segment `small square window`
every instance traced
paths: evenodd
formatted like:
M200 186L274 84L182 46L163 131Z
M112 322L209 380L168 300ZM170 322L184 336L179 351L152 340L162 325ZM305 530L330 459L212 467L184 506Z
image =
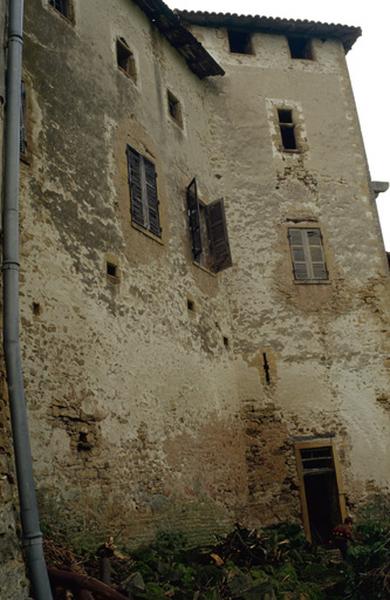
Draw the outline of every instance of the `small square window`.
M252 41L250 32L237 30L228 30L228 34L229 48L231 53L249 54L253 54Z
M117 64L119 69L136 82L137 77L136 70L136 66L134 56L126 42L123 38L118 38L116 42L116 48Z
M181 105L180 101L174 96L170 90L167 90L168 111L170 115L177 124L181 127L183 127L183 121Z
M49 0L49 5L51 6L66 18L70 20L72 19L73 15L73 11L72 0Z
M311 39L306 38L302 37L288 37L287 39L290 51L291 58L296 59L300 59L313 60L312 48Z

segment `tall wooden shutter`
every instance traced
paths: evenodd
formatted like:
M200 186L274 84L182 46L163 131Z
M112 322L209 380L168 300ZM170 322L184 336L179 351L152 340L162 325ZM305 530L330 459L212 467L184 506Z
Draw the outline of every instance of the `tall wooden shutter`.
M142 198L142 181L141 168L142 158L140 154L129 146L127 146L128 174L130 190L131 210L131 217L133 222L144 227L145 225L145 220L143 203Z
M202 253L202 245L200 223L200 213L197 189L196 179L194 178L187 188L187 205L190 231L192 242L192 255L194 260L197 261Z
M294 276L296 280L309 280L309 272L305 252L304 236L305 230L296 228L295 229L289 228L289 239L292 258L294 272Z
M312 275L313 279L325 280L328 279L328 275L325 263L322 243L321 234L319 229L306 230L307 239L308 251L310 255L311 266L312 270Z
M227 231L223 199L214 202L206 206L206 218L210 248L210 252L212 256L213 264L213 270L217 272L232 266L230 248Z
M26 109L27 107L26 94L26 90L24 82L22 80L21 85L21 90L20 113L20 154L25 155L27 151L27 142L26 121L27 113Z
M159 203L157 193L157 177L154 164L144 157L143 156L144 166L145 184L148 215L148 229L157 236L161 236L161 230L159 216Z

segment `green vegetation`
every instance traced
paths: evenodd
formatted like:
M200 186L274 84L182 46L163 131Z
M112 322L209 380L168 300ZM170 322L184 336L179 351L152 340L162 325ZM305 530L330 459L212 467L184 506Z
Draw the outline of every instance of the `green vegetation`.
M237 525L233 531L214 546L189 548L182 534L160 534L152 545L128 553L116 551L112 545L108 544L112 573L112 584L134 600L165 600L169 598L178 600L390 600L390 512L388 502L380 500L366 507L358 516L354 531L354 541L350 547L347 561L342 561L338 549L311 546L307 544L300 526L293 524L283 524L258 531L250 531ZM99 559L96 554L84 557L83 565L87 572L99 578Z

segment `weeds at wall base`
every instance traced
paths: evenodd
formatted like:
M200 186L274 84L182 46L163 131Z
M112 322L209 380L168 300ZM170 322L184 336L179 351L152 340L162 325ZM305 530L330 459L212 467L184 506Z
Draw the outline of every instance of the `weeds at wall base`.
M182 534L160 533L153 544L131 551L110 546L111 579L110 584L132 600L164 600L169 597L178 600L335 600L389 600L390 593L390 512L386 506L379 510L380 501L362 510L355 525L355 540L350 547L347 560L343 561L337 549L308 545L299 526L287 523L257 531L247 529L238 525L229 534L214 545L190 548ZM78 554L54 545L47 548L48 560L53 566L64 566L71 569L78 569L97 578L101 577L101 548Z

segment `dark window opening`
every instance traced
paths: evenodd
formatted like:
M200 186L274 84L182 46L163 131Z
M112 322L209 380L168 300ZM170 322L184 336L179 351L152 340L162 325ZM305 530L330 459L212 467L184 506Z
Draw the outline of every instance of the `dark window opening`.
M207 205L201 203L198 197L196 179L193 179L187 189L187 209L192 245L192 255L194 262L216 273L233 265L232 264L229 241L228 237L223 199L215 201Z
M283 149L288 150L296 150L297 148L294 127L288 127L284 125L280 125L281 136L282 140Z
M263 365L265 380L267 384L267 385L271 384L270 366L268 360L267 355L264 351L263 356Z
M279 122L285 124L291 124L293 123L292 110L290 109L278 109L278 112Z
M290 109L278 109L278 116L283 150L298 150L297 145L295 133L295 125L293 121L293 111Z
M326 266L321 233L320 229L316 228L304 229L306 228L288 228L288 234L291 256L293 265L294 279L298 281L310 281L314 282L324 280L328 280L328 272Z
M311 43L311 39L300 37L289 37L287 38L291 56L291 58L296 59L300 59L313 60L312 47Z
M106 267L107 275L113 278L118 278L118 266L111 262L107 262Z
M334 464L332 447L323 447L321 448L311 448L300 450L303 473L304 485L312 542L322 544L327 543L331 537L332 529L341 522L341 516L339 494Z
M225 348L229 348L229 341L228 337L224 336L223 337L223 341Z
M33 302L32 305L33 314L36 316L39 316L41 313L41 307L40 303L36 302Z
M230 52L234 53L247 54L253 54L252 41L251 37L251 33L244 31L232 30L228 30L228 34L229 46Z
M49 0L49 4L56 10L68 19L72 19L72 11L71 0Z
M132 223L141 227L156 236L161 237L162 229L160 225L159 207L159 203L157 191L157 175L154 164L145 157L129 146L127 146L128 173L130 192L130 206Z
M195 310L195 304L193 300L189 299L187 299L187 309L190 311L194 312Z
M174 119L177 124L181 127L183 126L183 120L182 115L181 104L177 98L168 90L167 92L168 108L170 116Z
M77 448L78 452L86 451L90 451L91 450L93 446L89 439L89 437L88 433L84 431L80 431L79 433L79 437L77 445Z
M127 76L136 81L136 68L134 56L126 42L123 38L118 38L116 42L117 65Z

